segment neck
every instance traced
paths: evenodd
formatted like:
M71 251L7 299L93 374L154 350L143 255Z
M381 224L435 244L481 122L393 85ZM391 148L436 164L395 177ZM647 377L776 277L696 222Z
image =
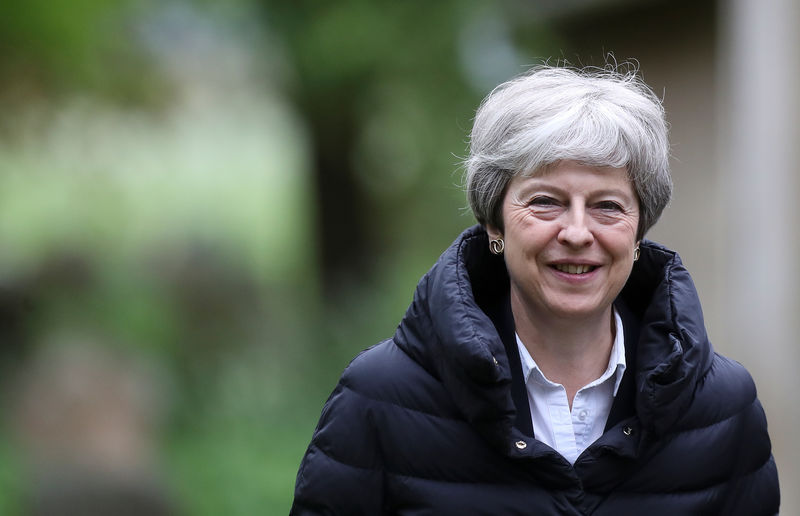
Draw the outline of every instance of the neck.
M611 306L601 312L583 317L558 318L550 314L544 314L524 302L512 292L511 305L517 334L542 372L548 379L565 387L570 407L578 390L601 376L607 367L614 339L615 327Z

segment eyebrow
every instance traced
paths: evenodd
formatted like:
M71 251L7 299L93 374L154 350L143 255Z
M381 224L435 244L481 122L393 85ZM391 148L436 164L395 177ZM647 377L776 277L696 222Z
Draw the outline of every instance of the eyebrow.
M521 193L527 194L534 190L543 190L552 192L561 195L566 196L567 192L562 188L556 186L540 180L539 178L528 178L531 180L526 182L526 184L521 187ZM590 192L590 197L599 196L605 196L610 195L625 198L635 199L635 195L630 195L622 189L616 188L606 188Z

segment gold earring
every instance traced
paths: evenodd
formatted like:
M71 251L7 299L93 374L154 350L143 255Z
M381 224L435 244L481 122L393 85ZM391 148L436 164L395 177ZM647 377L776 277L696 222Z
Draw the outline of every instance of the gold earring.
M501 255L504 250L504 241L501 237L497 239L494 239L489 242L490 251L496 255Z
M640 257L640 250L639 245L637 245L634 250L633 261L636 262Z

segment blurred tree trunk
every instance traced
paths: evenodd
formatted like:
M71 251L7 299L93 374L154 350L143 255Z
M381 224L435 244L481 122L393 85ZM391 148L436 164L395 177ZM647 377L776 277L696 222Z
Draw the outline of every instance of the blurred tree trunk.
M339 91L312 91L308 88L303 88L303 98L296 99L301 115L306 122L311 137L314 195L319 256L324 292L328 299L336 294L349 277L369 266L370 238L365 225L367 200L360 188L354 173L352 155L358 130L358 122L356 118L356 90L344 87Z
M429 176L419 172L434 163L430 150L438 147L413 124L426 124L429 136L446 134L433 127L452 126L452 116L467 104L472 112L473 100L462 75L458 45L464 19L475 15L477 5L461 0L443 0L439 2L375 0L341 0L334 2L259 0L264 22L280 42L291 68L293 81L286 86L289 96L308 130L312 157L319 260L324 291L329 302L346 285L362 282L373 273L377 256L391 252L396 245L392 235L384 235L380 217L395 217L387 200L409 207L401 197L405 194L421 205L424 196L409 193L415 188L420 191ZM414 136L398 142L390 133L406 121L386 120L387 134L363 136L374 116L404 116L403 99L422 114L406 127ZM407 167L418 183L404 192L375 193L362 179L364 174L387 189L392 189L392 173L385 170L359 170L359 166L383 167ZM355 159L365 139L383 142L392 147L395 158L406 150L415 157L399 163L387 153L385 165L380 158L387 149L377 149L368 165Z
M310 138L313 192L309 209L315 209L319 264L324 295L329 301L356 273L363 275L365 267L369 267L369 236L366 230L366 208L368 200L360 189L354 172L352 156L359 130L358 102L367 86L366 79L377 65L376 61L353 56L352 47L340 50L338 38L349 39L351 25L360 21L352 19L365 7L358 2L331 5L324 3L298 1L287 3L277 0L262 0L262 13L267 24L279 36L292 63L295 81L289 87L289 97L306 127ZM342 28L331 32L330 28L337 25Z

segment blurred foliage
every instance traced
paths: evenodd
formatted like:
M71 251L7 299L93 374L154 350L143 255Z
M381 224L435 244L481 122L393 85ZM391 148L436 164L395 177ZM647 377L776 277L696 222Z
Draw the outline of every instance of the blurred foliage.
M95 378L112 393L130 383L143 393L125 401L141 435L156 451L154 461L114 467L151 468L180 514L278 514L288 512L297 468L322 405L342 369L356 352L392 334L412 295L414 285L461 229L474 222L464 205L459 166L475 106L490 87L534 62L552 36L539 23L521 39L513 3L448 0L438 3L349 0L330 2L253 0L152 2L128 0L29 1L8 0L0 4L0 318L2 397L9 423L0 432L0 513L19 513L53 491L42 491L40 477L63 466L66 456L41 454L57 444L23 436L46 424L31 412L31 391L48 398L32 406L63 408L52 421L72 421L80 429L82 414L101 410L95 397L70 383ZM60 353L79 358L101 372L74 373ZM61 369L68 380L62 393L47 372Z
M153 71L151 62L142 47L130 44L133 28L131 23L139 9L145 8L145 3L137 0L77 0L73 1L6 0L0 4L0 77L4 78L0 85L0 96L8 101L29 102L51 97L77 93L104 96L122 104L157 104L165 101L166 85Z

